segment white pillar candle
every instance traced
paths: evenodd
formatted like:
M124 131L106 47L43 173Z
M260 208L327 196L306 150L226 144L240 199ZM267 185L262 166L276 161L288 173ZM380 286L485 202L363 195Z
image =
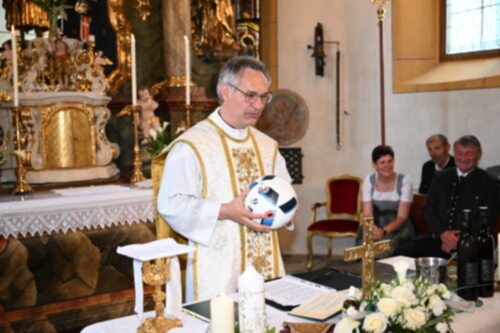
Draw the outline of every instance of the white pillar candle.
M95 35L89 35L88 40L90 42L95 42Z
M211 333L234 333L234 301L223 293L222 294L213 298L210 303L211 329Z
M191 100L190 91L191 74L190 57L190 47L189 40L187 36L188 35L184 35L185 47L185 66L186 86L186 95L185 99L186 101L186 105L190 105Z
M249 265L238 279L239 321L240 333L264 333L266 329L265 299L264 292L264 280L261 274L258 273L252 265Z
M136 44L135 37L132 33L131 36L131 67L132 87L132 105L135 106L137 105L137 83L136 62Z
M18 74L18 70L17 47L17 34L14 28L14 24L11 27L11 35L12 43L11 41L12 53L12 59L13 81L13 92L14 106L17 107L19 106L19 95L18 86L19 88L18 80L19 82Z

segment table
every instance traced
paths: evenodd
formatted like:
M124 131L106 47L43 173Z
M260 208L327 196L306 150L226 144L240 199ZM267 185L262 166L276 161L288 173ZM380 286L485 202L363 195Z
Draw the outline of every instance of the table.
M55 190L24 196L0 196L0 215L2 223L0 225L0 236L5 238L12 237L21 237L32 236L80 230L110 227L110 226L127 225L139 222L154 221L154 207L153 192L151 188L138 188L126 185L103 185Z
M130 259L115 253L118 246L155 241L154 217L155 213L153 191L146 183L138 185L109 185L69 188L35 193L27 196L0 195L0 276L2 297L0 304L2 315L0 326L9 324L17 332L29 332L43 321L49 323L59 332L74 331L92 323L108 318L129 315L134 297L132 265Z
M484 304L483 307L475 309L473 313L460 313L455 315L452 327L455 333L492 332L497 331L500 326L500 292L496 292L492 298L483 299ZM81 333L109 333L107 332L135 333L140 323L139 319L137 315L133 315L125 317L106 321L98 323L85 327ZM291 316L284 312L267 305L266 308L269 325L278 329L282 327L283 321L294 322L311 322L311 321ZM169 333L196 333L205 332L209 325L202 321L183 313L181 317L184 327L171 330ZM329 322L337 322L340 318L340 314L327 321ZM145 316L152 316L154 312L147 312Z

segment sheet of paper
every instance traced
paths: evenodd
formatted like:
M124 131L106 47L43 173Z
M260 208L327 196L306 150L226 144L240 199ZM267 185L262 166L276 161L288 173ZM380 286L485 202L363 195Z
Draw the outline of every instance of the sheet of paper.
M295 277L287 275L285 277L275 280L270 281L265 283L265 298L284 306L294 306L302 304L318 293L323 293L327 291L334 291L334 289L311 282Z

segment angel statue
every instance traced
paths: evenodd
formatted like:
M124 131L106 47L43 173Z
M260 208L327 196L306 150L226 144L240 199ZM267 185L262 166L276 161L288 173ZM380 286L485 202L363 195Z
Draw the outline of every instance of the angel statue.
M139 96L138 103L141 108L140 117L140 127L144 138L142 143L147 143L148 141L150 130L160 131L161 127L159 119L154 112L158 107L158 103L152 97L150 93L148 88L144 87L144 88L139 89Z

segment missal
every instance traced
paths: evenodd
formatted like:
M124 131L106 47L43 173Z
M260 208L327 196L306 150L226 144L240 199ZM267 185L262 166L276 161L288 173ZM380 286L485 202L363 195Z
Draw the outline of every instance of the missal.
M265 296L267 303L281 310L290 310L304 303L317 294L326 292L335 291L335 289L293 276L287 275L281 278L269 281L265 283Z
M293 309L289 314L292 315L320 321L324 321L340 312L342 310L343 304L347 297L348 290L344 290L342 291L330 291L319 293L315 295L301 305Z

